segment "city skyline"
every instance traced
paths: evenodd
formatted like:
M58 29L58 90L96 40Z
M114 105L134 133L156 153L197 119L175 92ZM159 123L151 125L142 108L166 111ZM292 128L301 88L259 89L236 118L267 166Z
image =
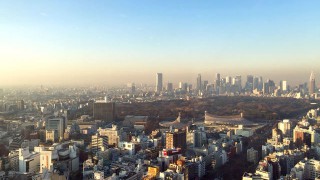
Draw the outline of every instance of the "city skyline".
M154 73L161 72L165 74L164 85L169 81L176 83L181 81L194 83L196 75L201 73L205 80L213 81L216 73L233 76L259 75L279 82L281 80L287 80L289 84L299 84L307 81L311 71L315 71L315 78L318 79L320 72L320 51L316 48L320 46L320 23L317 18L320 14L317 8L320 2L316 1L303 2L299 1L248 1L239 3L235 1L221 2L203 1L199 2L189 1L182 3L167 1L123 1L95 1L95 3L83 1L75 1L65 2L61 1L51 2L35 1L31 2L19 1L6 1L0 2L1 48L0 84L4 86L21 85L37 85L41 84L56 85L120 85L132 82L154 84Z

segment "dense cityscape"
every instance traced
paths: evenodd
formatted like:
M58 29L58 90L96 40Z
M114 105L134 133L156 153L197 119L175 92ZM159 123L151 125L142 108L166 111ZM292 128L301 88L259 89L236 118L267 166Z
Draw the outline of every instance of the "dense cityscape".
M320 180L320 20L320 0L247 0L243 1L229 0L174 1L170 0L57 0L53 1L35 0L0 0L0 180Z
M277 85L271 80L262 81L262 77L248 75L244 84L240 76L224 78L217 74L213 83L201 79L200 73L195 79L196 84L182 82L176 87L169 83L164 87L162 73L156 73L155 84L138 86L131 82L125 87L108 89L101 87L75 88L52 88L41 86L28 89L1 89L0 174L1 179L120 179L214 179L313 179L320 178L320 140L318 95L319 91L315 84L315 76L312 71L310 81L297 86L289 86L287 81L282 81ZM279 105L281 101L287 100L296 106L303 106L302 110L292 109L298 113L279 116L265 117L250 116L248 110L243 107L252 100L265 99ZM214 106L214 101L220 101L225 102L238 98L241 108L234 107L230 113L212 111L210 106ZM190 101L195 107L190 110L182 105ZM194 101L207 102L202 108L196 106ZM174 113L163 113L166 106ZM150 110L152 103L158 111ZM301 104L294 104L297 100ZM143 106L138 112L139 106Z

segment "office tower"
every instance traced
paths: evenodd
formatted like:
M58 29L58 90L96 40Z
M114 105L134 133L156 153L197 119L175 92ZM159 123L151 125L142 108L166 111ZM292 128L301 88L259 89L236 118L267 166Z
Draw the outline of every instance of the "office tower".
M221 77L219 73L216 74L216 79L215 83L216 87L219 87L221 84Z
M311 95L315 93L315 76L313 72L311 72L309 86L309 94Z
M115 120L115 103L113 102L108 103L106 102L95 102L94 104L93 111L93 115L95 120L101 120L110 122Z
M157 73L156 76L156 92L160 93L163 89L163 77L162 73Z
M166 89L168 92L173 92L173 84L172 83L168 83Z
M287 86L287 81L282 80L281 82L280 80L280 88L282 92L286 92L287 90L288 84Z
M269 93L271 94L275 91L276 87L276 86L273 80L268 80L269 88Z
M231 76L227 76L226 79L226 84L231 84L232 82L232 77Z
M129 92L129 93L134 94L136 91L136 87L134 83L128 83L127 85Z
M269 90L269 82L267 81L268 82L264 82L263 85L263 94L269 94L270 93Z
M252 91L253 90L253 86L254 80L253 75L247 75L247 77L246 88L245 86L246 90Z
M179 82L179 89L182 89L183 87L183 82Z
M235 77L234 81L234 85L237 87L238 91L241 91L242 89L242 83L241 76L239 75Z
M46 124L45 126L46 132L50 133L50 137L56 137L55 136L59 137L59 140L63 140L64 134L64 130L66 129L67 125L67 123L65 117L52 117L54 118L49 118L46 120ZM55 133L55 132L57 132L56 136ZM55 138L51 138L53 139Z
M167 132L166 135L166 149L181 148L183 152L185 149L186 151L186 132L184 131L180 131L176 132Z
M207 90L208 81L206 80L204 81L203 82L203 89L206 90Z
M263 84L264 84L262 76L259 77L258 86L258 90L261 91L263 90Z
M196 87L198 91L201 91L202 89L202 85L201 74L198 74L197 81L197 86Z
M257 89L258 91L259 87L259 78L258 77L254 77L253 82L253 90Z
M187 91L188 91L188 87L189 87L188 83L183 83L182 90Z
M188 93L189 92L193 90L191 89L193 89L192 84L189 84L189 86L186 82L187 88Z

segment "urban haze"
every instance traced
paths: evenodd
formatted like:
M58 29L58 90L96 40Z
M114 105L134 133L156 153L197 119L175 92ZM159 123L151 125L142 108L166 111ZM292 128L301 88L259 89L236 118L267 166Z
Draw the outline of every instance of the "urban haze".
M31 1L18 0L14 1L0 1L0 180L70 180L74 179L93 180L251 180L291 180L320 179L320 19L320 1L286 1L265 0L229 1L109 0Z

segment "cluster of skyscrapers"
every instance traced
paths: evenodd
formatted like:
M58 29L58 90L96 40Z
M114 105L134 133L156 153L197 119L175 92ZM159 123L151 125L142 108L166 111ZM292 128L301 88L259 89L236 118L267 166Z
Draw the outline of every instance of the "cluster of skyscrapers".
M203 80L201 74L198 74L196 80L195 88L193 89L192 83L179 82L179 87L174 89L173 83L169 82L165 89L163 85L163 73L156 73L156 85L155 92L159 94L165 92L182 92L180 91L191 93L195 95L253 95L264 95L281 96L294 93L299 97L304 97L306 96L314 98L317 94L317 90L315 82L315 76L312 71L310 78L310 82L308 83L301 84L298 86L293 87L289 86L288 81L282 79L277 85L273 80L269 79L264 81L262 76L247 75L246 80L243 84L242 76L238 75L234 77L229 76L223 77L218 72L216 75L213 82L211 83L207 80Z

